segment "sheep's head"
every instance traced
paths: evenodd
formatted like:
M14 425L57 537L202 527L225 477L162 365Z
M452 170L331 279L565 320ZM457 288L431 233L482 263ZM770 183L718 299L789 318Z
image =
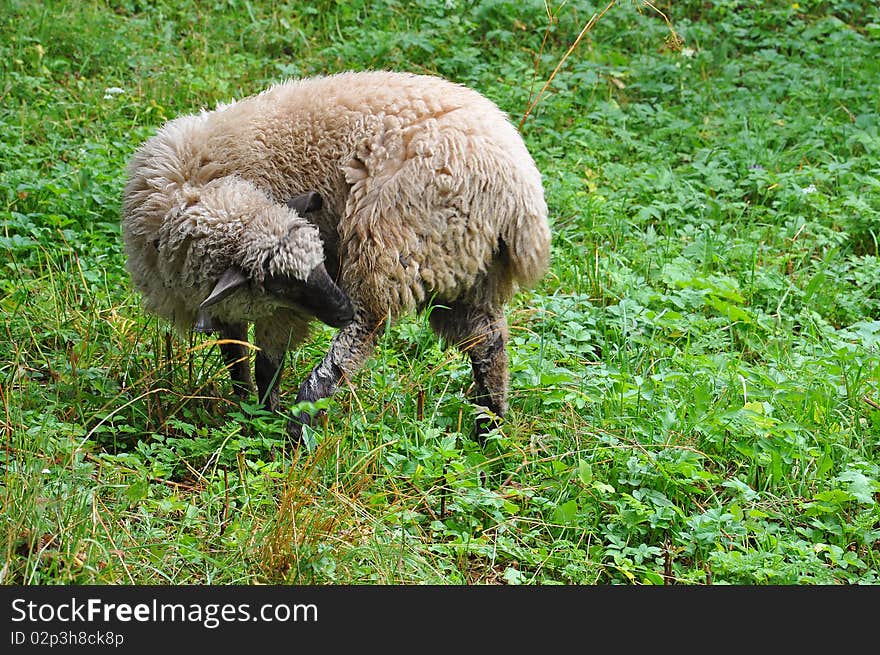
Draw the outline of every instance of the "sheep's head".
M210 324L210 319L206 317L205 310L221 301L237 290L257 282L278 304L290 307L317 318L332 327L342 327L353 319L354 311L350 299L335 283L328 274L323 263L319 262L306 272L299 266L285 266L285 255L287 250L296 249L303 239L310 243L315 239L314 228L309 227L309 232L303 236L304 227L297 223L290 228L291 234L278 245L277 251L256 266L249 267L259 273L249 275L240 267L230 267L221 275L209 296L200 305L199 323ZM322 208L322 198L315 192L307 192L289 200L286 205L300 216Z

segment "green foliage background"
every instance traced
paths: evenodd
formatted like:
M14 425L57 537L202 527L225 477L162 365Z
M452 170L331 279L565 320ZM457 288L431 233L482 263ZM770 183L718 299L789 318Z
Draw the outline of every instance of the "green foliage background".
M6 583L200 583L817 584L878 582L880 499L880 259L880 11L876 3L838 0L792 2L658 2L655 9L626 0L613 4L567 60L521 129L545 179L554 233L552 270L535 289L522 292L511 307L512 410L502 429L482 448L470 440L469 367L455 349L435 341L424 317L410 317L389 331L369 365L328 404L329 419L297 454L286 449L282 419L232 401L213 341L169 334L167 324L143 314L125 273L118 226L125 162L165 119L247 95L287 77L375 67L435 73L474 87L498 103L516 123L591 16L608 3L466 0L276 2L164 0L70 1L0 0L0 300L5 338L0 343L0 549L0 579ZM326 327L288 361L285 399L320 356L333 333Z

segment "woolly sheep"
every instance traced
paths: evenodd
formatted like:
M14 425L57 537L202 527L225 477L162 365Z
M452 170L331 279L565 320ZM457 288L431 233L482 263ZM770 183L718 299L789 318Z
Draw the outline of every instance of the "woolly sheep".
M508 389L507 324L503 308L517 289L533 285L547 270L551 237L541 176L516 129L496 105L472 89L433 76L373 71L288 80L249 98L168 123L134 158L126 191L124 229L132 274L153 308L187 325L198 317L194 311L232 262L240 269L236 285L246 287L207 305L205 324L240 325L240 316L254 317L267 263L278 293L279 272L298 282L321 262L354 304L354 317L334 336L328 353L301 384L296 402L330 397L344 378L349 380L369 357L388 320L431 306L429 321L435 332L466 351L472 363L476 404L490 410L477 418L476 433L481 434L506 413ZM260 216L279 213L281 203L314 190L324 202L307 215L312 227L301 225L301 212L288 213L280 223L292 225L290 240L265 238ZM278 353L302 340L298 314L284 315L286 331L274 328L279 315L262 313L254 328L259 346L270 349L276 367ZM289 433L296 442L311 418L303 412L289 422ZM184 309L161 296L182 286L189 288ZM220 253L201 243L215 232L223 232ZM272 247L283 251L284 266L273 264ZM150 281L162 267L164 288ZM149 249L159 235L159 253Z

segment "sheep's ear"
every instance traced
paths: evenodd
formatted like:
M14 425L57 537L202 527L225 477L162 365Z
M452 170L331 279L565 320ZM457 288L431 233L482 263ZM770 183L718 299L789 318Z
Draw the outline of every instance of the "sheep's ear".
M200 308L203 309L219 302L241 287L247 285L249 281L248 277L238 268L229 268L222 274L210 295L201 303Z
M320 210L323 205L322 197L316 191L309 191L290 198L286 203L289 208L295 210L301 216L314 211Z

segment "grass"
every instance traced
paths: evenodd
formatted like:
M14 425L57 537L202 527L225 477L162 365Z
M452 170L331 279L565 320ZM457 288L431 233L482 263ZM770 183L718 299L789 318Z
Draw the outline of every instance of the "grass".
M529 106L589 20L609 4L440 0L293 4L246 1L87 0L80 2L2 0L0 18L0 197L4 338L0 344L0 509L0 579L7 584L131 583L556 584L876 584L880 567L880 251L880 104L880 11L872 1L657 3L683 44L676 48L664 17L639 3L615 2L565 60L537 104ZM425 317L409 317L388 331L366 368L328 404L329 418L296 454L287 450L282 419L233 401L214 341L171 333L166 323L145 315L125 273L118 226L125 161L165 119L252 93L286 77L371 67L437 73L472 86L497 102L517 122L543 174L554 233L552 270L535 289L521 292L509 309L512 407L503 427L482 448L470 440L469 366L457 352L434 340ZM297 382L321 356L333 332L324 327L288 361L283 397L291 404Z

